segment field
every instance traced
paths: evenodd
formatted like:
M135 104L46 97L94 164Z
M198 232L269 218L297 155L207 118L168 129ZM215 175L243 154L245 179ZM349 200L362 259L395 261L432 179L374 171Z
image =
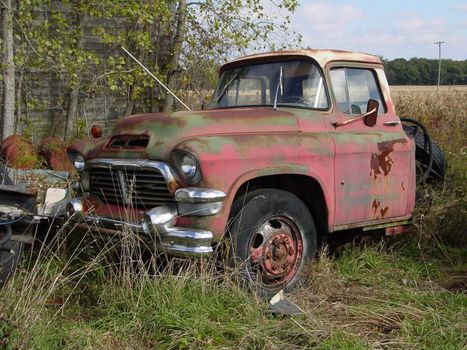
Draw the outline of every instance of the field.
M414 92L436 92L438 89L436 85L414 85L410 86L398 85L391 86L391 93L409 92L411 93ZM441 85L439 88L439 92L445 93L455 91L465 92L467 89L467 85Z
M90 243L70 256L71 247L60 235L54 244L37 248L25 258L16 277L0 293L0 348L71 349L394 349L467 349L467 241L465 236L466 208L466 162L467 88L442 88L438 94L435 87L395 87L392 92L398 114L422 120L446 153L449 165L446 183L433 187L422 187L412 233L388 238L364 238L344 244L321 247L318 258L308 266L301 287L287 296L304 310L303 314L291 317L273 315L267 312L268 305L253 293L240 288L235 270L219 270L210 262L161 261L154 258L144 265L130 233L124 232L125 242L121 260L108 252L110 244L97 249Z

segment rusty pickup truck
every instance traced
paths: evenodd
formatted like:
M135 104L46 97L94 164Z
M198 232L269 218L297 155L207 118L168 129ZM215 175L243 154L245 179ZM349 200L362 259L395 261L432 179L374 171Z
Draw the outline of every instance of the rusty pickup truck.
M151 241L158 250L174 256L193 257L211 256L221 242L229 242L245 279L268 295L295 285L305 262L316 253L317 244L324 236L350 230L377 231L392 234L403 232L410 223L416 199L417 164L415 137L404 128L395 112L382 62L377 57L361 53L327 50L294 50L247 56L227 63L220 68L220 79L209 107L197 112L153 113L130 116L120 121L108 137L80 141L68 148L68 154L81 176L78 196L68 204L67 215L82 228L114 236L125 226L144 240ZM419 169L424 172L434 169L432 156L430 161ZM100 137L100 127L94 127L93 134Z

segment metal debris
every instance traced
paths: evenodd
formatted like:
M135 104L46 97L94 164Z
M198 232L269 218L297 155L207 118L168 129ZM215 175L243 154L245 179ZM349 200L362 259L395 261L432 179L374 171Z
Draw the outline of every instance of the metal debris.
M271 298L269 307L268 312L275 314L280 314L288 316L292 316L297 315L304 313L302 309L284 296L284 290L280 290L278 293Z

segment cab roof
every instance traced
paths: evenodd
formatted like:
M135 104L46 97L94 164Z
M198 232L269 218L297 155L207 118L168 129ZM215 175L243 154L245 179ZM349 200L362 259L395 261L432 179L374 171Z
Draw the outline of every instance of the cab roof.
M235 66L239 64L247 63L257 61L262 61L275 58L282 56L287 57L301 57L299 56L308 57L314 59L321 67L325 67L329 63L333 61L343 61L360 62L376 64L382 64L381 60L376 56L364 53L348 51L321 49L302 49L298 50L290 50L276 51L258 54L250 55L238 58L225 64L221 67L221 72L231 66Z

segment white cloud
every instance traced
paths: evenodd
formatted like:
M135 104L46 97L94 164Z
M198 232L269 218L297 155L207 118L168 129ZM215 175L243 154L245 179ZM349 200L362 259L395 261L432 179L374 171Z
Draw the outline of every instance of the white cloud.
M303 41L302 46L307 47L340 49L366 52L381 55L387 58L406 57L437 57L437 50L433 43L439 40L447 41L443 48L443 56L458 59L467 59L467 36L463 35L467 30L467 25L465 21L456 22L440 16L428 16L417 12L381 13L372 13L352 4L339 5L321 1L300 6L292 18L292 27L303 35Z
M316 2L299 7L292 23L294 28L302 33L304 37L304 44L314 46L322 42L322 38L329 40L339 40L344 32L350 31L353 22L364 20L364 13L361 9L351 5L338 6L334 6L328 3L322 2Z
M467 12L467 3L465 4L460 4L454 7L454 10L457 11L463 12Z

